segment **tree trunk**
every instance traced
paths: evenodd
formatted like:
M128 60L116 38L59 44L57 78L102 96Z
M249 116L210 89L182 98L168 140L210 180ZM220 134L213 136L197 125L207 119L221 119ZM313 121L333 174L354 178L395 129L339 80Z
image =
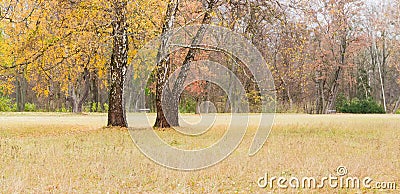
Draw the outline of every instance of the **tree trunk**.
M76 113L78 109L77 106L78 102L77 104L77 99L74 86L73 85L69 85L68 88L68 94L69 92L67 99L71 104L72 108L72 112L75 113Z
M316 85L317 92L316 95L316 110L315 110L317 114L323 114L324 105L325 103L324 86L324 80L321 79L322 75L323 76L321 71L319 70L317 70Z
M329 110L335 109L334 108L335 102L336 100L339 87L339 82L342 70L342 68L343 67L339 66L335 73L334 80L332 84L332 86L330 90L329 96L325 109L323 112L326 114L328 114Z
M236 88L236 82L233 81L234 79L232 74L230 74L229 82L228 97L225 104L224 113L228 113L230 112L229 109L231 107L235 107L232 103L235 101L232 99L233 102L230 101L229 97L232 97L233 89L235 86ZM235 61L231 60L228 60L232 63L231 67L231 71L235 74L237 73L236 66L236 65ZM276 67L276 64L274 60L274 67ZM233 110L232 111L233 113Z
M387 112L386 101L385 90L384 88L383 77L381 69L381 66L378 62L377 66L378 65L379 76L381 88L382 100L383 105L384 107L384 111Z
M385 112L387 112L386 98L384 86L385 85L384 80L383 70L385 65L386 65L387 56L386 51L386 47L385 32L383 32L382 35L383 39L382 46L382 57L381 64L378 63L377 65L378 65L379 76L381 88L382 97L382 101L384 108ZM376 47L376 44L375 45Z
M195 114L201 114L201 110L200 112L201 108L200 105L201 107L201 101L200 97L196 97L196 105Z
M158 52L157 59L157 63L156 80L157 78L156 87L156 104L157 114L156 121L154 127L157 128L169 128L173 124L168 122L166 115L171 111L169 110L163 110L162 101L168 99L162 99L164 87L168 87L164 91L169 93L164 95L169 99L171 95L170 92L170 88L166 85L167 77L170 66L170 61L169 54L167 54L167 45L169 41L170 37L170 33L172 32L175 20L175 17L178 10L179 4L179 0L170 0L168 4L167 12L164 20L161 39L161 44ZM170 107L163 107L168 109Z
M208 3L208 7L202 22L202 24L196 34L192 41L191 46L183 62L181 69L177 78L175 81L172 92L174 97L180 98L178 93L182 88L186 79L191 64L194 60L195 56L199 51L199 49L197 48L192 48L195 46L200 44L201 43L206 32L206 28L205 24L209 24L211 21L211 17L212 19L211 13L216 3L216 0L212 0Z
M210 98L209 90L211 85L210 85L209 81L206 81L205 92L205 99L206 97L205 102L206 100L205 114L209 114L210 102L209 104Z
M84 93L79 101L77 105L77 113L82 113L83 110L82 109L84 102L86 102L87 99L89 95L90 89L90 73L88 69L89 68L84 68L84 72L83 79L85 84Z
M94 104L95 109L91 111L98 112L99 112L100 103L99 96L99 91L98 80L97 71L94 71L93 74L91 81L92 79L92 90L91 88L92 94L92 108Z
M67 99L67 100L71 102L72 108L72 112L75 113L81 113L83 109L82 110L83 105L86 101L89 95L90 91L90 73L88 69L86 68L84 68L83 80L84 84L84 88L82 96L80 96L79 91L77 91L73 85L70 85L68 91L69 89L69 95ZM77 82L80 83L82 82Z
M178 107L180 99L180 92L185 82L187 75L188 71L190 70L190 66L193 61L195 56L199 51L197 48L190 48L184 60L179 74L173 85L173 88L171 92L170 111L172 112L168 112L167 115L172 126L179 126L179 109ZM211 13L216 3L216 0L212 0L208 3L208 7L203 19L202 24L196 34L192 41L191 46L199 45L202 41L206 31L206 26L203 24L209 24L212 18Z
M25 108L25 104L26 88L27 82L24 76L22 75L17 75L16 78L16 99L17 111L20 112L24 112Z
M394 114L396 114L397 111L400 107L400 95L398 99L399 100L397 100L394 108L392 112Z
M126 127L128 126L126 118L126 114L124 104L124 92L125 76L127 67L128 49L127 22L126 23L127 1L115 0L113 3L113 8L114 12L112 25L113 29L113 47L111 59L111 78L109 98L108 125L109 126L113 126Z
M168 101L168 110L158 110L162 107L161 98L162 91L164 89L165 81L164 79L160 80L161 76L166 74L168 71L169 61L169 57L159 60L158 72L157 81L157 90L162 90L160 91L156 92L158 97L156 104L157 104L157 117L156 121L155 126L160 128L174 126L179 126L179 108L178 108L180 97L179 91L183 86L190 68L190 65L198 51L198 49L194 48L190 48L185 58L180 72L177 78L173 84L172 90L168 87L163 91L167 93L163 95ZM166 44L169 38L167 35L172 29L179 1L175 1L171 0L168 6L167 13L164 23L163 28L163 32L162 41L158 55L159 56L164 56L163 53L165 52ZM216 0L212 0L208 3L208 7L203 19L202 24L209 24L211 21L211 13L217 1ZM206 26L202 25L197 32L195 36L192 41L192 46L201 43L206 31ZM165 126L161 126L160 124L165 124ZM168 86L170 84L165 84Z
M347 38L345 34L342 38L340 48L340 58L339 65L335 73L332 85L330 91L327 103L327 105L325 108L324 113L327 114L328 114L329 110L333 110L334 108L339 88L339 83L343 69L344 66L346 62L347 42Z

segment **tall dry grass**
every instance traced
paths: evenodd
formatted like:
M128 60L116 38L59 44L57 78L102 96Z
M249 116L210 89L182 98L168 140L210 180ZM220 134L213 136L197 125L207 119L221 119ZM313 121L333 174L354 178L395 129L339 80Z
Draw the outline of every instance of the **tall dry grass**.
M297 177L308 176L321 177L334 174L337 167L341 165L347 167L351 176L363 177L368 176L378 181L395 181L400 185L400 117L396 115L296 115L287 114L277 115L275 123L267 143L257 155L248 158L247 153L256 127L251 126L239 148L225 160L214 166L201 171L185 172L167 169L154 163L140 153L133 143L127 130L102 128L106 121L106 115L91 115L39 114L0 114L0 188L2 193L18 192L27 193L89 193L99 192L124 193L286 193L355 193L359 192L374 193L387 192L398 193L400 190L390 191L364 189L360 190L330 189L260 189L255 181L267 172L272 176ZM157 133L173 146L189 148L194 148L210 145L223 135L225 126L219 125L202 136L195 138L183 137L172 130L158 131Z

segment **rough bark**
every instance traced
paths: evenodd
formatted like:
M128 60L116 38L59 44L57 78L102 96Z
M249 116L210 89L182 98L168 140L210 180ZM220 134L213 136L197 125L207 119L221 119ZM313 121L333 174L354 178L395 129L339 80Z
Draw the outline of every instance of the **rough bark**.
M173 85L173 90L172 88L171 95L172 93L169 110L170 110L167 114L168 120L170 121L170 125L175 126L179 126L179 111L178 107L180 98L180 94L179 93L184 85L188 73L190 69L190 66L199 50L199 49L195 47L201 43L206 32L206 25L211 23L212 16L211 14L218 0L209 0L206 12L202 21L202 25L199 28L196 34L191 43L191 47L188 52L182 64L182 66L178 76Z
M336 100L339 87L339 82L341 75L342 71L342 67L340 65L335 72L334 77L334 79L330 90L329 95L326 106L323 112L326 114L328 114L329 110L333 110L335 105L335 102Z
M326 114L328 114L330 110L336 109L335 108L335 104L339 88L339 82L342 74L343 68L344 64L345 66L346 60L347 44L348 44L346 35L345 34L342 38L341 42L340 51L340 57L339 66L338 66L336 71L335 72L332 84L330 89L328 98L326 106L324 112Z
M170 37L170 33L172 32L174 26L175 18L179 5L179 0L170 0L168 4L167 12L164 21L162 29L161 44L158 52L157 59L156 76L157 80L156 87L156 104L157 114L156 121L154 127L159 128L168 128L172 126L168 121L165 115L170 112L169 107L163 107L162 104L162 100L168 100L166 99L162 99L163 95L164 86L167 86L166 83L170 66L170 60L169 55L166 55L167 49L167 45L169 41ZM168 97L171 95L164 95ZM166 90L170 90L167 87ZM165 108L168 110L163 110Z
M157 68L157 88L156 94L157 118L154 127L163 128L167 128L173 126L179 126L179 107L180 93L179 95L180 90L183 86L187 76L187 74L190 69L190 65L193 61L195 56L199 51L195 48L190 48L185 58L180 72L175 82L172 89L168 87L164 89L164 85L170 85L165 83L169 66L169 56L162 58L164 59L159 58ZM168 7L167 12L163 26L162 35L162 42L159 51L158 56L164 56L166 45L169 39L168 33L172 30L176 12L178 8L179 0L170 0ZM211 13L215 6L217 2L216 0L211 0L208 4L207 10L205 14L203 19L202 24L209 24L212 18ZM206 26L202 25L197 32L195 36L192 41L192 46L201 43L206 31ZM166 100L168 102L168 106L162 107L162 100ZM164 97L166 99L161 99L164 90Z
M111 75L109 99L108 126L113 126L126 127L128 126L126 118L125 106L124 101L124 88L127 65L128 53L128 39L127 32L126 11L127 1L114 0L113 3L113 20L112 24L113 32L112 31L113 39L113 47L111 59Z

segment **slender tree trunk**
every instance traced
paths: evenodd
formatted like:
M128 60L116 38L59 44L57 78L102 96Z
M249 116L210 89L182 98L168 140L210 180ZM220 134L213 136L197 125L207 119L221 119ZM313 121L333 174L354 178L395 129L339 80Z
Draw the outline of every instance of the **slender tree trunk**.
M324 106L325 102L324 87L324 81L320 79L322 76L322 72L319 70L317 70L317 76L315 85L317 90L316 97L316 110L315 110L317 114L323 114Z
M379 76L381 88L382 97L382 101L384 108L385 112L387 112L386 98L384 86L385 85L384 81L383 70L382 70L386 64L387 55L386 52L386 47L385 32L383 32L382 35L383 39L382 48L382 58L381 62L377 64L378 66Z
M229 98L230 97L232 96L234 85L237 83L233 81L234 79L232 74L230 74L230 77L228 93L228 97L225 104L224 112L227 113L229 112L229 108L231 107L235 107L236 106L232 106L231 101ZM232 60L228 60L232 63L231 67L231 71L235 74L237 73L236 66L236 65L235 61L231 59ZM234 101L233 99L231 100L233 101ZM275 66L276 68L276 65Z
M385 91L384 87L383 78L381 67L381 66L378 62L377 66L378 65L379 76L381 89L382 98L382 102L384 107L385 112L387 112L386 101Z
M76 95L74 86L70 85L69 88L69 95L67 99L71 104L72 108L72 112L75 113L79 112L78 111L78 102L77 97Z
M92 84L92 89L91 87L92 95L92 107L95 106L95 109L91 111L98 112L99 110L100 105L99 102L99 89L98 82L97 71L94 71L92 75L92 80L91 78Z
M170 0L168 4L167 12L164 20L162 32L161 43L158 53L157 57L157 61L156 80L157 78L156 87L156 104L157 114L156 121L154 127L157 128L168 128L172 125L176 125L176 123L170 123L166 116L171 110L170 109L171 104L168 104L168 107L162 107L162 100L167 100L172 103L171 99L171 94L169 86L166 83L170 66L170 61L169 54L165 52L167 52L167 45L169 41L170 37L170 33L172 32L175 20L175 17L178 10L179 4L179 0ZM163 91L168 92L164 94L167 99L162 99L163 96Z
M324 113L326 114L331 110L335 109L335 104L339 88L339 83L343 69L343 65L344 66L346 62L347 42L347 37L344 35L342 38L341 42L340 51L340 58L339 65L334 75L333 83L332 84L329 95L326 108L325 107Z
M89 68L85 68L84 70L84 74L83 78L85 85L84 92L82 96L77 105L77 113L81 113L83 111L82 109L83 105L86 101L89 96L90 88L90 73L88 69Z
M184 61L180 72L173 86L172 91L168 86L164 90L164 85L170 85L165 83L166 79L163 79L167 76L162 76L167 74L169 65L169 57L165 57L164 59L159 58L157 74L157 86L158 84L156 95L158 99L156 100L157 110L157 118L154 127L163 128L167 128L171 126L179 126L179 107L180 94L178 94L186 79L188 72L190 68L190 64L193 60L199 49L190 48L186 56ZM175 18L176 12L178 8L179 0L170 0L168 7L167 12L164 23L162 33L162 41L158 55L162 57L165 51L166 45L169 39L168 34L172 29ZM208 3L208 7L203 19L202 24L210 24L211 18L211 12L216 4L217 0L212 0ZM201 42L206 31L206 27L202 25L199 29L196 35L192 41L192 46L197 45ZM165 100L168 102L168 106L163 108L167 108L169 110L162 110L162 103L161 100ZM166 99L161 99L161 96L163 89L165 93L163 94Z
M323 112L326 114L329 112L327 111L334 109L335 102L336 100L339 87L339 82L342 70L342 67L339 66L335 73L334 78L334 82L333 80L332 86L330 90L329 97L325 108Z
M179 126L179 111L178 107L180 99L180 95L179 92L182 88L186 79L188 71L190 70L190 64L193 62L195 55L200 51L196 48L190 48L184 60L179 74L173 85L173 88L171 92L169 109L171 110L166 113L164 113L170 122L169 124L173 126ZM202 42L204 36L206 31L206 27L205 24L210 24L212 18L211 13L214 8L216 4L217 0L212 0L208 2L208 7L203 19L202 24L196 34L192 41L191 46L195 46Z
M206 100L205 98L206 103L205 112L207 114L209 114L210 102L209 104L210 99L209 88L210 90L210 85L209 81L206 81L205 92L205 96Z
M17 75L16 78L16 100L17 110L18 112L22 112L25 110L25 106L26 88L27 82L24 76L22 75Z
M318 114L323 114L324 112L323 113L325 102L325 89L324 87L326 82L326 78L322 79L323 78L323 74L322 70L320 66L318 66L316 72L315 86L317 91L316 96L315 113ZM321 41L318 41L318 46L321 50L322 49L321 45ZM313 110L312 112L314 112Z
M126 72L127 68L128 48L127 24L126 20L127 2L123 0L113 0L113 9L114 13L112 25L113 29L113 47L111 61L111 78L109 98L108 125L109 126L115 126L126 127L128 126L126 118L126 114L124 100L124 88Z
M200 97L197 97L196 100L196 107L195 114L201 114L201 108L200 105L201 107L201 102Z
M292 111L294 110L293 105L293 100L292 96L290 92L289 86L287 86L289 85L285 86L285 89L288 97L289 105L289 110Z
M85 67L83 76L84 88L83 93L81 96L72 84L69 87L69 95L67 99L67 100L71 102L72 108L72 112L75 113L81 113L83 109L82 110L83 105L86 101L89 96L90 90L90 73L88 69L86 68Z
M398 99L399 100L397 100L394 108L392 112L394 114L396 114L397 111L400 107L400 95Z

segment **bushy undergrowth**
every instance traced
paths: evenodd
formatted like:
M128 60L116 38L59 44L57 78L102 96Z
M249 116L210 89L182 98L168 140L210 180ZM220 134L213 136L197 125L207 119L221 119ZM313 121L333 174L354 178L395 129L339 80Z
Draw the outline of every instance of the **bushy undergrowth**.
M14 108L15 110L15 105L13 104L11 99L9 98L4 97L0 97L0 112L8 112L15 111Z
M31 103L25 103L25 106L24 111L27 112L37 112L37 109L35 104Z
M346 113L365 114L384 114L385 112L383 107L374 100L370 98L366 99L358 100L360 99L355 98L351 100L348 100L344 98L338 98L337 106L337 110L342 113Z

